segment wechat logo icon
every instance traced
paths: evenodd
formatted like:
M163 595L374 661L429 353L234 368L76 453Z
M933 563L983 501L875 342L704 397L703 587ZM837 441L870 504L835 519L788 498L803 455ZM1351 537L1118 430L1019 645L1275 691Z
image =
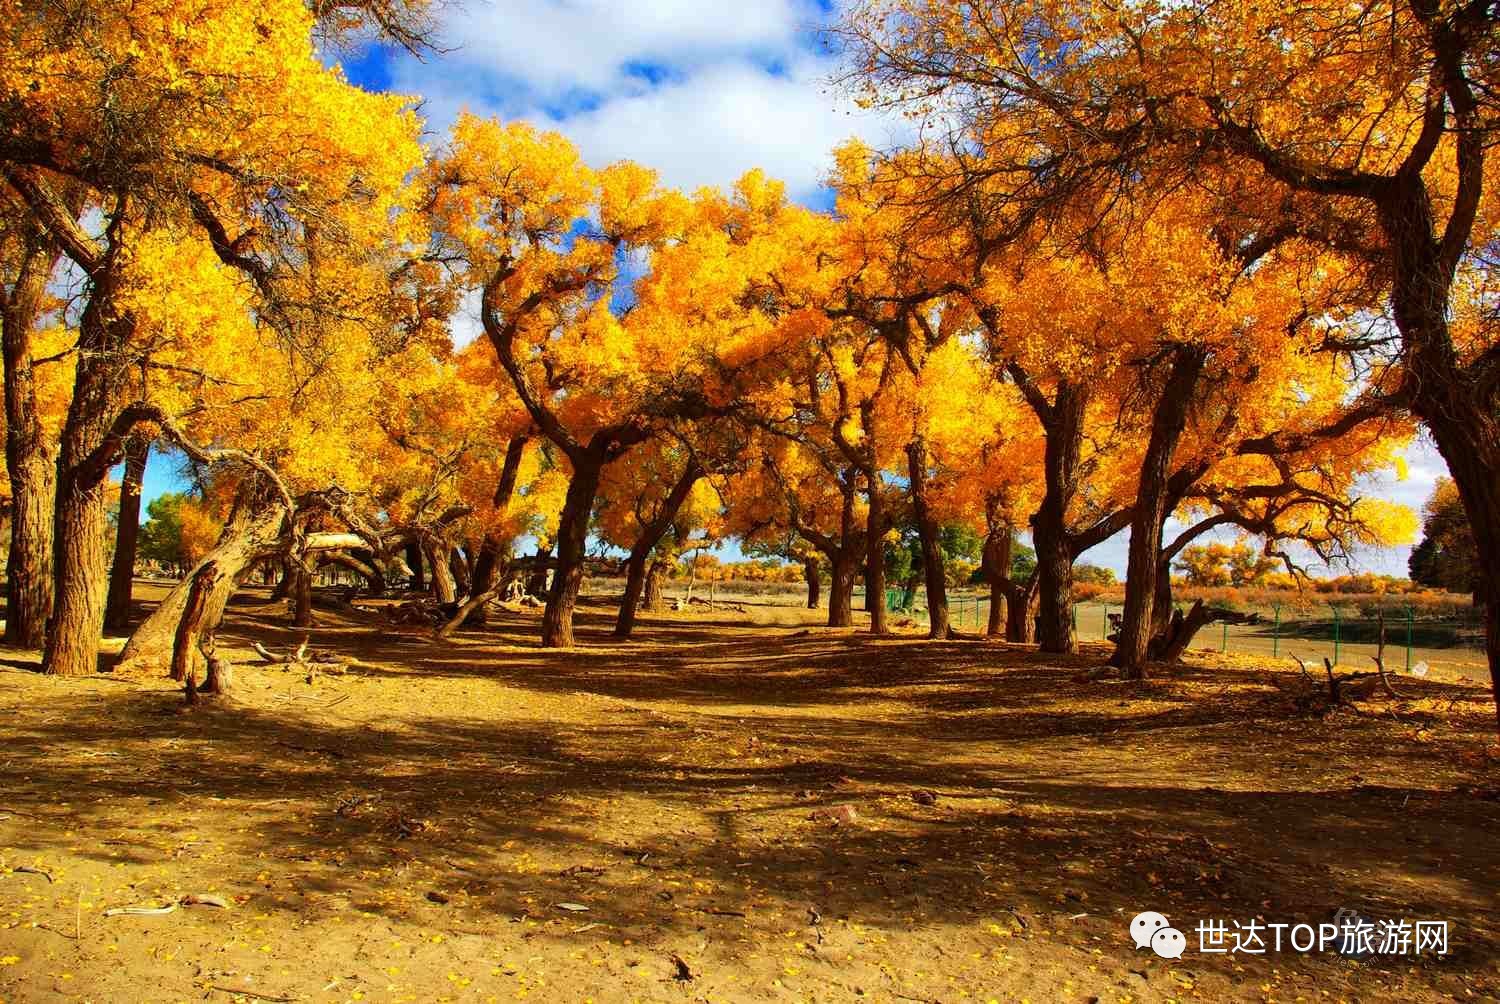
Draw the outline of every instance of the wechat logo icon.
M1130 923L1130 933L1137 949L1148 947L1158 956L1165 959L1180 959L1186 947L1186 940L1180 931L1172 927L1165 915L1152 911L1147 911L1136 915Z

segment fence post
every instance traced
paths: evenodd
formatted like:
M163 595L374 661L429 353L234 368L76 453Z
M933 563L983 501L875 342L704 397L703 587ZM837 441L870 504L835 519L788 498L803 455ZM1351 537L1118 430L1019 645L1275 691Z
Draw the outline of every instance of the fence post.
M1334 638L1334 651L1332 663L1336 667L1339 663L1340 654L1341 628L1341 617L1339 609L1335 606L1331 606L1333 614Z
M1406 620L1406 646L1405 671L1410 674L1412 666L1413 631L1413 608L1411 603L1407 602L1405 606Z
M1107 641L1108 633L1109 611L1109 606L1105 604L1103 611L1103 622L1101 628L1101 641Z
M1274 613L1273 636L1273 658L1279 656L1279 627L1280 621L1281 603L1277 602L1273 607Z

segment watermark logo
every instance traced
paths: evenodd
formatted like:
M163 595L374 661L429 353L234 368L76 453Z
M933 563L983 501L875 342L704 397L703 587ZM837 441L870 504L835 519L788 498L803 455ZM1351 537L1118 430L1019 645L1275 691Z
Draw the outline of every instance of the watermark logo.
M1199 921L1195 928L1199 953L1263 955L1272 952L1292 951L1298 953L1335 952L1348 958L1363 960L1374 956L1447 955L1449 927L1448 921L1422 920L1368 920L1349 908L1335 912L1332 923L1308 924L1210 919ZM1149 947L1160 959L1181 959L1188 946L1188 940L1162 913L1147 911L1137 914L1130 923L1130 934L1137 949Z
M1179 931L1171 927L1170 923L1164 915L1153 911L1146 911L1136 915L1131 922L1130 929L1131 935L1137 948L1150 947L1159 956L1165 958L1180 958L1186 946L1186 940ZM1159 942L1157 936L1162 936Z

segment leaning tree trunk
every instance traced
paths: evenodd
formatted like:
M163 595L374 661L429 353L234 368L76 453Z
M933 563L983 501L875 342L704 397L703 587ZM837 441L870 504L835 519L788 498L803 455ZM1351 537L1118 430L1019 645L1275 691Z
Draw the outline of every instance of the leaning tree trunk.
M806 608L811 610L818 608L820 601L820 560L816 557L804 557L802 561L804 578L807 588Z
M654 518L644 525L631 550L627 564L627 583L614 630L614 637L629 638L635 622L637 608L643 588L646 558L652 553L670 528L697 481L704 476L705 471L696 458L690 458L683 471L663 501Z
M129 625L135 562L140 524L141 490L151 446L150 440L140 436L130 438L126 445L117 524L116 543L105 613L105 629L122 632Z
M929 505L927 495L927 462L925 441L918 435L905 447L908 457L909 491L913 504L923 563L923 571L929 619L928 638L933 639L946 639L951 633L946 587L946 576L940 538L941 529Z
M457 585L448 556L446 547L441 541L429 540L424 543L423 549L431 572L431 590L434 598L439 605L449 606L457 602Z
M55 501L56 455L41 427L35 389L31 337L58 254L34 239L26 247L11 291L0 290L0 340L3 344L6 461L12 497L12 517L7 577L5 643L17 647L42 648L53 598L53 525Z
M183 611L174 631L174 639L169 674L172 679L184 683L188 704L195 703L196 693L194 659L199 657L197 642L201 632L210 596L217 581L222 573L212 561L206 561L192 575Z
M542 622L542 645L551 648L570 648L574 643L573 618L583 578L586 538L590 518L601 477L602 467L599 463L576 462L560 517L556 543L557 565L548 594Z
M1151 637L1163 527L1168 507L1169 483L1174 453L1186 427L1187 413L1206 363L1206 350L1197 346L1181 346L1174 351L1170 373L1153 412L1152 427L1139 475L1129 543L1125 598L1118 644L1112 660L1125 679L1144 679Z
M1465 508L1478 555L1479 595L1484 605L1485 647L1496 704L1497 728L1500 728L1500 472L1500 423L1492 418L1488 427L1475 415L1467 423L1442 415L1426 419L1434 439L1446 461Z
M171 654L176 627L182 618L193 581L206 564L212 563L220 572L206 601L205 622L216 625L221 619L226 605L244 575L254 563L272 553L277 548L287 511L283 503L258 497L247 487L237 499L214 547L185 578L179 581L155 609L132 633L123 650L117 672L152 666L165 669Z

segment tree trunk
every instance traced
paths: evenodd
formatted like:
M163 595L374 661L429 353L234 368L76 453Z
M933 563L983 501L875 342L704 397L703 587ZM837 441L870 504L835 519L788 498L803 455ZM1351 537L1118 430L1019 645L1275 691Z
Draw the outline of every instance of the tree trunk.
M1007 607L1005 636L1007 641L1017 643L1026 643L1032 640L1032 622L1036 613L1037 603L1036 587L1038 579L1034 573L1024 589L1019 594L1007 596Z
M637 607L643 592L646 578L646 555L631 554L626 563L626 583L614 630L614 636L618 638L629 638L633 629Z
M128 628L140 521L142 483L151 447L150 440L137 435L127 442L117 524L117 534L104 622L107 630L122 631Z
M53 600L53 567L56 455L42 429L37 405L30 339L39 314L49 278L60 255L33 238L25 247L15 282L9 293L0 288L0 340L3 344L6 461L12 497L12 516L7 577L5 644L18 647L42 648Z
M1206 350L1197 346L1181 346L1174 351L1170 372L1153 412L1152 427L1139 475L1129 542L1125 599L1118 644L1112 661L1125 679L1143 679L1151 638L1163 528L1167 513L1170 474L1175 451L1186 426L1187 413L1206 363Z
M574 644L573 617L583 577L586 538L590 519L601 476L602 464L595 462L576 463L560 517L556 543L557 565L548 594L542 625L542 645L551 648L569 648Z
M652 559L648 570L644 590L644 606L646 610L656 613L665 611L666 607L664 593L664 586L670 566L668 562L660 558Z
M108 521L105 482L123 444L109 436L118 417L128 369L119 358L135 327L132 317L117 310L118 265L111 250L110 259L95 270L87 303L80 321L73 394L62 431L59 454L54 529L54 604L48 624L42 663L44 673L68 676L95 674L107 588L105 542Z
M820 560L816 557L805 557L802 559L804 578L807 588L806 609L818 609L820 601Z
M871 470L866 473L869 485L866 530L866 558L865 575L867 596L873 599L870 609L870 633L877 636L889 635L888 621L885 597L885 562L884 515L878 480L878 471Z
M291 562L293 577L290 588L292 601L291 624L295 627L313 627L312 599L313 571L301 561L294 558Z
M1075 648L1072 620L1072 545L1068 534L1067 513L1076 490L1076 468L1080 450L1087 395L1081 387L1062 381L1057 389L1047 417L1043 421L1045 436L1044 462L1046 489L1040 508L1033 518L1033 539L1038 565L1038 611L1037 640L1040 651L1062 654L1074 652Z
M1402 172L1379 205L1382 226L1390 238L1393 260L1391 300L1396 325L1401 334L1412 409L1426 423L1448 467L1464 506L1477 549L1480 593L1485 601L1486 651L1493 688L1497 725L1500 729L1500 474L1500 425L1495 412L1496 393L1500 393L1500 360L1461 369L1448 321L1457 257L1448 255L1447 233L1440 236L1433 213L1433 204L1420 172ZM1477 190L1483 184L1484 150L1478 124L1458 130L1460 184ZM1457 220L1451 217L1445 227L1452 228ZM1459 117L1473 119L1471 111Z
M853 626L853 617L852 597L856 578L856 560L851 550L845 549L830 556L831 574L827 626L839 628Z
M458 594L468 595L474 591L470 564L465 554L458 547L449 548L448 561L448 566L454 585L454 602Z
M696 483L706 473L695 457L690 459L655 515L642 529L632 548L627 565L627 583L614 630L614 636L621 639L629 637L633 628L637 609L643 586L646 559L654 550L671 526Z
M434 598L439 605L450 606L456 603L458 591L447 548L441 541L430 539L423 543L423 550L431 572L431 590Z
M184 609L175 629L169 677L184 684L188 703L194 703L196 696L194 660L199 657L197 642L208 606L210 596L221 573L213 561L205 561L191 577Z
M1014 535L1009 527L992 527L987 534L982 553L981 569L990 586L990 604L986 629L987 636L1000 638L1004 633L1004 608L1008 600L1007 587L1011 570Z
M927 462L925 442L919 435L907 445L909 481L909 494L912 499L923 563L923 572L929 619L928 638L933 639L945 639L951 635L946 587L945 570L940 537L941 529L929 506L926 489L927 479Z
M229 600L243 576L254 564L276 550L287 513L284 505L256 494L248 486L237 498L213 549L203 558L189 575L177 583L157 607L132 633L123 649L117 673L154 665L159 670L168 664L176 628L182 617L193 582L203 567L211 563L221 572L208 596L204 623L217 625Z

